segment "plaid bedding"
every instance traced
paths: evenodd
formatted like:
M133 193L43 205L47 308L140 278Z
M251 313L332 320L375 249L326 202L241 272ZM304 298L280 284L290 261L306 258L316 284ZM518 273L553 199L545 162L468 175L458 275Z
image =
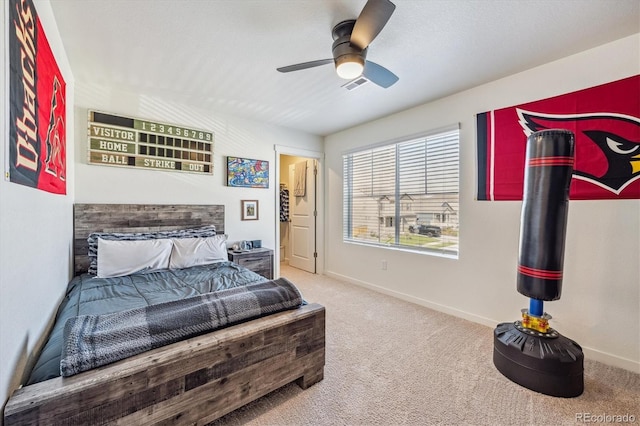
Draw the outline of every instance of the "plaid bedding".
M283 277L276 280L262 282L187 298L104 315L85 315L69 318L65 324L60 372L63 377L69 376L123 359L127 357L227 326L269 314L301 306L303 302L302 296L294 284Z
M179 269L139 273L123 277L101 278L87 274L74 277L69 283L65 296L61 302L51 331L30 375L27 384L32 384L60 376L60 363L62 351L64 326L69 318L87 315L104 315L127 310L136 309L167 302L194 297L209 293L266 281L267 279L246 268L228 261Z

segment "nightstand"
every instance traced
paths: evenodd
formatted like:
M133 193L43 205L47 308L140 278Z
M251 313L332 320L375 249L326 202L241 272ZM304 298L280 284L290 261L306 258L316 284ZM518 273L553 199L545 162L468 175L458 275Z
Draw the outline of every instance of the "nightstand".
M245 267L263 276L268 279L273 279L273 262L274 254L272 249L266 248L258 248L250 250L239 252L229 249L228 252L228 259L233 262Z

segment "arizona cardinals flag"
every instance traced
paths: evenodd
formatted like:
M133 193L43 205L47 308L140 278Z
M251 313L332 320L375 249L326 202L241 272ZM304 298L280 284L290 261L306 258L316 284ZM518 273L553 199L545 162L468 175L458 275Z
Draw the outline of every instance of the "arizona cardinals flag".
M516 106L485 112L477 115L478 200L522 200L526 143L528 136L534 132L546 129L567 129L575 134L575 160L570 192L570 199L640 199L640 74L628 78L559 96Z
M10 118L9 181L58 194L66 194L65 86L65 82L54 57L33 4L31 0L10 0L9 42L10 84Z

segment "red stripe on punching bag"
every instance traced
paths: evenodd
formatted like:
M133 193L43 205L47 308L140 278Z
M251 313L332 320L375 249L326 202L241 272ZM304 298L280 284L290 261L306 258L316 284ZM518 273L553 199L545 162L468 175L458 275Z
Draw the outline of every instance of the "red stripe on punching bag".
M533 277L538 278L553 280L561 280L563 277L563 271L554 271L531 268L521 265L519 265L518 270L519 273Z
M530 167L553 166L568 166L573 167L574 160L573 157L540 157L536 158L529 159L528 166Z

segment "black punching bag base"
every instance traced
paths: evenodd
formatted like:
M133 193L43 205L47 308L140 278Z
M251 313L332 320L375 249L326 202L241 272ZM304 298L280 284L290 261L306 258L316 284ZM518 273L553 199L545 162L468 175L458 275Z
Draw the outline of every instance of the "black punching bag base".
M494 331L494 344L493 361L495 366L501 373L512 381L524 387L543 394L559 397L576 397L582 394L584 389L584 374L583 363L584 359L582 348L575 342L561 335L551 328L548 333L539 333L535 331L523 328L519 320L512 323L500 323Z

